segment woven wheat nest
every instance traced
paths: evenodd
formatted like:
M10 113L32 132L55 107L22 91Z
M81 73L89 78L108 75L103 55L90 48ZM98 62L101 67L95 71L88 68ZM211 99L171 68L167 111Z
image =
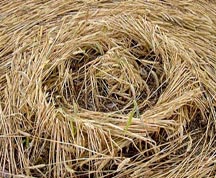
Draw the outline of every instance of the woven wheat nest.
M89 178L128 178L152 177L159 178L214 177L216 173L216 32L216 2L200 0L169 0L165 1L153 0L145 1L133 0L100 0L96 1L86 0L1 0L0 5L0 177L27 177L56 178L60 177Z

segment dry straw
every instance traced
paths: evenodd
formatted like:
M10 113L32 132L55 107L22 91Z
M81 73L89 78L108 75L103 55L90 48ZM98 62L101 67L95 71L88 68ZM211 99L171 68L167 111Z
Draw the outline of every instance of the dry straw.
M216 143L215 138L216 128L216 1L192 0L143 1L117 0L82 1L70 0L31 0L25 1L19 0L13 1L1 0L0 5L0 177L114 177L118 178L131 177L135 178L144 177L168 177L172 178L195 177L214 177L216 173Z

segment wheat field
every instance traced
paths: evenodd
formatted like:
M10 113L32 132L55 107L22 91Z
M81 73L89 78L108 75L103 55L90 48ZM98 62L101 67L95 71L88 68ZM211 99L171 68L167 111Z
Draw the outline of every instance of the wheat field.
M216 19L216 1L194 0L105 0L0 0L0 177L4 178L15 177L31 178L35 177L48 178L70 177L79 178L128 178L204 178L208 177L215 178L216 172Z

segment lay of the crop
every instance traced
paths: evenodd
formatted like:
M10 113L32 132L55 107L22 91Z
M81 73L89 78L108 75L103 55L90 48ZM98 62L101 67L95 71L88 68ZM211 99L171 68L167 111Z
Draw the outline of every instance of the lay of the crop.
M180 178L215 178L216 172L216 1L195 0L54 0L0 0L0 178L18 177L61 178L65 177L84 178Z

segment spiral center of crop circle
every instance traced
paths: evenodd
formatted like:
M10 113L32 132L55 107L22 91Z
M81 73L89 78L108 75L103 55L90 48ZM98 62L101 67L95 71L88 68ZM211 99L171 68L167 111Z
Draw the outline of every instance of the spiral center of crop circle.
M136 53L137 48L126 51L120 48L118 49L111 49L100 55L97 51L89 49L89 54L73 56L75 60L82 61L82 64L75 63L73 75L75 78L73 81L75 91L74 93L74 97L79 106L88 110L94 111L107 112L120 111L124 113L129 113L136 103L140 112L144 111L156 103L163 89L163 84L164 78L162 64L162 59L153 52L151 51L146 51L141 55ZM80 66L78 70L76 66Z

